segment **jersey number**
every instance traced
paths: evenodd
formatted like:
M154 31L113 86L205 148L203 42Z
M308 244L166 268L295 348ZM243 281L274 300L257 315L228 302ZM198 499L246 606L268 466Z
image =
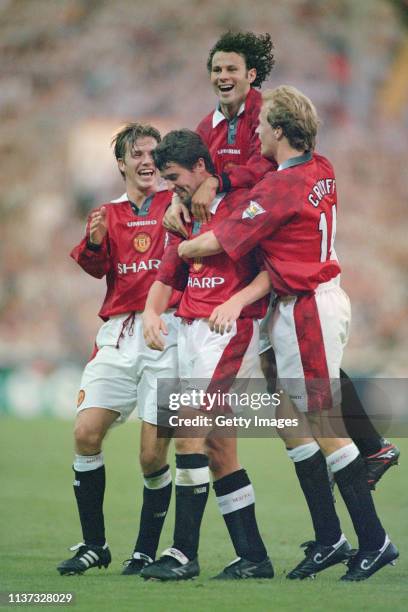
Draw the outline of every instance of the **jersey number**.
M319 229L322 235L321 238L321 256L320 261L324 263L327 259L328 249L328 229L327 222L326 213L323 212L320 214ZM336 205L332 205L332 223L330 245L330 249L329 253L331 258L333 250L336 231Z

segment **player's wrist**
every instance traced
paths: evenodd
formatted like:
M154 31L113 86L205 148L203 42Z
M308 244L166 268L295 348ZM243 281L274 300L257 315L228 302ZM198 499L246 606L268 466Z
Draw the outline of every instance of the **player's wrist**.
M222 190L222 183L221 176L218 174L213 174L212 176L206 179L207 180L207 184L211 186L214 190L215 189L216 193L220 193Z
M98 243L93 242L90 238L87 238L87 240L86 245L89 250L95 251L95 252L100 250L102 246L102 242L98 244Z

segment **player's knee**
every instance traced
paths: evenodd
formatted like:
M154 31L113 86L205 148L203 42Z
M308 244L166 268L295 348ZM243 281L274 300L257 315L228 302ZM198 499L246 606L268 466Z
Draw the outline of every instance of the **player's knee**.
M79 423L75 426L74 433L74 437L77 451L81 454L97 453L100 452L104 435L103 432L84 423Z
M174 442L175 444L175 449L177 454L204 454L204 441L200 438L175 438Z
M141 469L144 474L150 474L155 472L161 469L166 463L166 453L157 448L144 448L140 450L139 458Z
M215 475L233 472L237 462L235 453L231 453L231 449L224 447L222 439L213 438L209 438L206 442L205 450L209 460L209 465L211 472Z

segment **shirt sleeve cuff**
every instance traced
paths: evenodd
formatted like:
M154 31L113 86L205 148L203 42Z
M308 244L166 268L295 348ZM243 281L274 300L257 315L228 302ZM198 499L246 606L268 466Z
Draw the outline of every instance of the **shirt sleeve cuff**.
M217 191L220 192L227 192L231 191L231 182L228 176L224 171L221 175L216 175L219 180L219 187Z
M95 244L89 241L91 240L87 239L86 246L87 249L95 252L99 252L101 249L102 245Z

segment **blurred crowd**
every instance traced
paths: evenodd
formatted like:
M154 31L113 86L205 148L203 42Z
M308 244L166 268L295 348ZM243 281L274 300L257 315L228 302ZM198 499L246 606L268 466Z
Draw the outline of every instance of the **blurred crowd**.
M407 41L408 31L391 0L255 0L177 0L105 2L101 0L1 0L0 5L0 191L0 369L21 366L44 377L67 363L82 364L90 353L98 323L97 313L105 284L89 277L69 258L69 252L82 236L87 213L92 207L121 194L122 185L109 144L114 131L128 120L151 120L164 131L177 127L193 127L215 104L206 69L207 52L220 34L229 28L271 33L276 49L276 64L266 88L283 83L296 85L314 100L322 120L319 149L333 160L338 178L339 206L337 250L343 269L343 284L352 299L353 327L345 364L354 372L406 376L406 347L408 342L407 223L408 174L405 169L408 146L407 100L394 87L392 77Z

